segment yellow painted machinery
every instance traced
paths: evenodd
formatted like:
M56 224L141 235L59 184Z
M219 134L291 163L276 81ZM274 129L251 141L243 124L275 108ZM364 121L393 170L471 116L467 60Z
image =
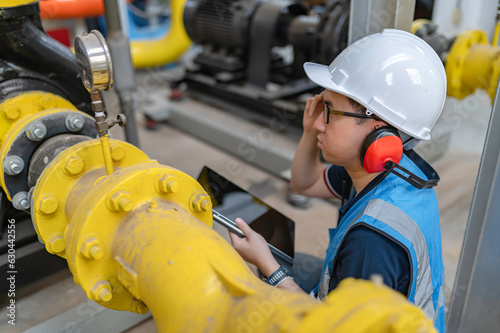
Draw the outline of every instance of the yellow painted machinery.
M486 90L491 99L492 104L495 97L500 73L500 47L497 46L498 40L498 27L492 44L489 43L486 32L475 30L470 30L458 35L447 57L445 66L448 80L448 95L461 99L475 92L476 89L482 89Z
M493 39L490 45L486 32L478 30L468 30L458 35L452 41L437 32L437 25L430 20L418 19L413 22L412 27L412 32L423 39L432 46L435 51L443 58L447 77L447 91L448 95L459 99L462 99L472 94L478 89L482 89L486 91L490 97L492 104L495 98L500 72L500 48L498 44L500 29L500 24L497 24Z

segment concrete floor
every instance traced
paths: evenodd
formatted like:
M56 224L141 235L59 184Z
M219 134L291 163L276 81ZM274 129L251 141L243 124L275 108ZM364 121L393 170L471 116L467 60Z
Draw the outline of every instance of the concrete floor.
M285 180L237 158L166 123L160 124L155 131L146 130L143 116L137 115L141 148L151 157L162 163L179 169L195 178L203 165L207 165L295 221L296 225L296 233L295 246L296 250L322 257L328 243L327 229L336 221L338 203L332 200L311 199L306 208L298 208L291 205L286 201L288 186ZM453 285L474 187L491 106L486 94L480 92L460 103L451 99L446 103L445 114L451 115L441 119L435 127L444 129L435 136L440 137L440 133L451 132L449 146L444 155L432 163L442 178L436 190L440 206L444 258L446 273L446 294L449 299ZM35 286L24 292L24 296L18 300L18 325L14 327L5 324L3 319L0 323L0 332L21 332L62 312L83 302L86 298L81 288L74 284L68 272L63 271L55 276L38 282ZM126 332L156 332L154 322L149 320ZM120 128L111 130L115 138L124 138ZM5 310L0 310L0 317L5 319ZM42 305L47 303L54 304L48 309ZM230 173L228 168L231 164L231 170L239 171ZM108 109L112 112L112 106L108 104Z

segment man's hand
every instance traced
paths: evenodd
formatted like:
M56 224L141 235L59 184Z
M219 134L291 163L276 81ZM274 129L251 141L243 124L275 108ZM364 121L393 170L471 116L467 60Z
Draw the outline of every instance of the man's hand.
M274 258L265 239L259 234L252 230L241 218L238 218L234 221L247 237L241 238L229 230L229 234L233 246L237 252L241 255L244 260L258 267L263 274L268 277L277 270L281 266ZM279 284L277 288L303 293L304 291L292 280L286 280Z
M308 99L304 110L303 121L303 127L304 131L315 131L314 127L314 123L319 115L323 112L323 96L324 92L316 95Z
M236 218L235 222L240 229L242 230L246 237L242 238L231 232L229 232L229 237L230 235L232 245L245 261L258 267L265 276L268 276L278 269L280 266L273 256L265 239L259 234L251 229L249 225L240 218Z

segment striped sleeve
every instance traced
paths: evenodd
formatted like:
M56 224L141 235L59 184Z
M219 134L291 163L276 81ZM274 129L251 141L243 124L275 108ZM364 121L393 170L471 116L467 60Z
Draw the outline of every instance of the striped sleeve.
M323 176L326 185L330 192L337 198L341 198L341 194L342 190L341 186L343 180L349 179L349 176L346 170L342 167L331 165L324 169Z

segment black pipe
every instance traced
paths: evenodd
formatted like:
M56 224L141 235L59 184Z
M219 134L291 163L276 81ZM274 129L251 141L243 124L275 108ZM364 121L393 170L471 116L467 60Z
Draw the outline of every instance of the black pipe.
M62 96L70 101L81 110L91 114L90 97L81 82L75 56L68 48L46 34L42 27L40 19L40 11L38 3L9 8L1 8L0 13L0 60L13 69L17 80L24 78L28 80L34 76L40 83L40 90L47 90L51 92L60 91ZM21 83L18 93L24 89ZM10 78L0 77L0 80L7 80ZM53 87L47 89L47 85Z

